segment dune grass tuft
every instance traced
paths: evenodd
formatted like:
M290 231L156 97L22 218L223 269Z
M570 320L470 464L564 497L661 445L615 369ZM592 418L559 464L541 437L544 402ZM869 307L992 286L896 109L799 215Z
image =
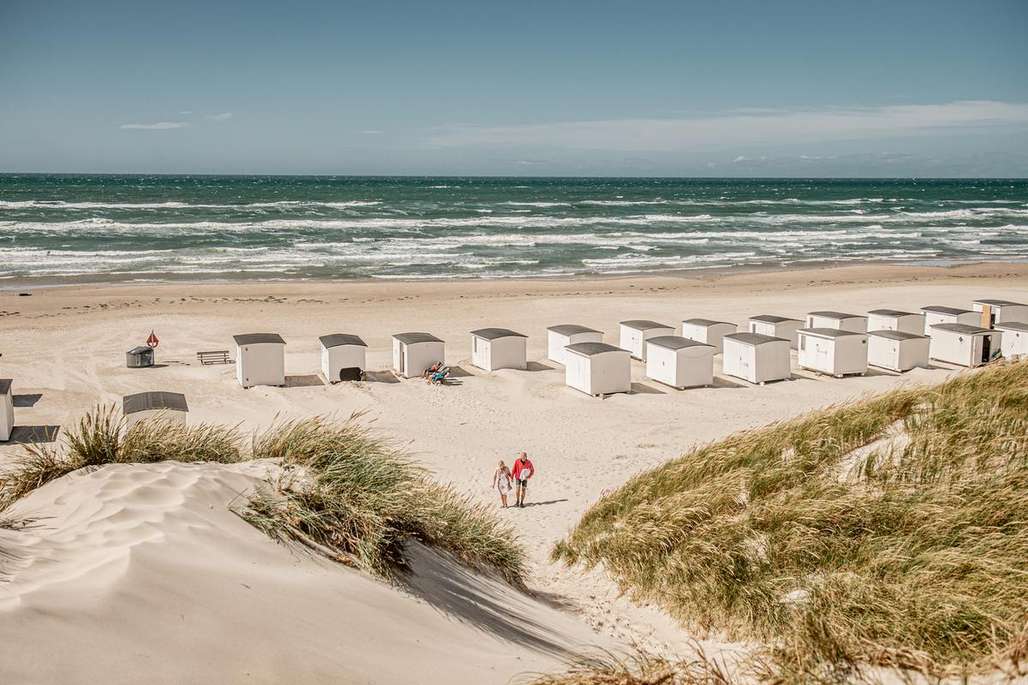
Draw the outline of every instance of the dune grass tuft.
M261 488L238 513L257 527L278 540L296 540L339 561L386 578L408 568L403 548L413 539L445 551L473 567L497 572L510 582L519 583L523 575L524 555L511 530L488 511L447 487L434 482L398 448L376 436L359 423L360 414L334 424L319 418L281 423L254 439L253 457L280 459L284 472Z
M467 565L499 574L514 585L522 582L525 557L511 529L496 518L487 508L428 478L427 473L394 445L371 434L355 414L349 420L333 423L317 418L282 423L255 437L248 458L278 460L282 466L281 474L259 487L239 514L273 538L297 540L336 560L387 578L408 567L404 551L407 542L418 541L450 554ZM151 463L163 461L236 463L244 458L237 429L208 425L187 426L157 418L136 423L128 430L114 407L107 406L89 411L59 445L37 444L27 446L23 455L0 474L0 512L38 487L81 468L118 463Z
M592 506L569 536L554 547L552 557L570 564L603 565L625 589L639 598L658 602L684 622L720 630L734 637L763 640L773 650L775 669L767 677L796 682L836 680L868 665L910 669L930 675L960 675L1004 667L1024 657L1028 622L1028 371L1028 361L970 372L934 388L903 389L736 435L698 449L636 478ZM906 441L871 450L853 466L846 461L855 450L885 436L899 422Z
M540 675L528 681L526 685L729 685L736 681L723 665L709 658L697 646L693 658L670 660L640 650L625 657L607 652L581 658L574 661L564 673Z
M234 463L241 460L240 438L236 429L202 424L188 427L159 417L137 423L128 429L114 406L99 406L81 418L78 426L65 434L61 446L41 443L27 445L22 456L0 474L0 511L38 487L80 468L116 463L148 463L162 461Z

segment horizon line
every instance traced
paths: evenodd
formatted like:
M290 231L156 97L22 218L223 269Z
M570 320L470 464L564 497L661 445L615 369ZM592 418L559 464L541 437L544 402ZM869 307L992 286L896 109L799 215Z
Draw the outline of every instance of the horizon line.
M42 171L0 171L0 177L25 176L119 176L136 177L149 176L172 177L210 177L241 178L276 177L317 178L416 179L568 179L707 180L840 180L863 181L869 180L928 181L970 181L979 180L1002 181L1028 181L1028 176L922 176L918 175L900 176L785 175L773 176L737 176L600 174L572 175L565 174L545 175L499 174L411 174L405 173L383 174L289 172L132 172L128 171L110 172L88 172L76 171L64 172Z

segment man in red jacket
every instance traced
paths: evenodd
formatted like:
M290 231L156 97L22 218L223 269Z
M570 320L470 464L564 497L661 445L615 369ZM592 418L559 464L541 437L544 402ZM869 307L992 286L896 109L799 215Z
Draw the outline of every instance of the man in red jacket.
M516 507L524 507L524 500L527 490L528 481L534 474L534 466L527 456L526 452L521 452L515 461L512 470L512 474L516 484Z

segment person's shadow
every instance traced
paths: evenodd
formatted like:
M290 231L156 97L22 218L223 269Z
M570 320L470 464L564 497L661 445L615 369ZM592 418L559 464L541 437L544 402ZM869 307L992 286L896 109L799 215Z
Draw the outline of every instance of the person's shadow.
M558 499L546 501L536 502L531 502L531 501L524 503L523 508L538 506L545 506L570 501L566 498Z

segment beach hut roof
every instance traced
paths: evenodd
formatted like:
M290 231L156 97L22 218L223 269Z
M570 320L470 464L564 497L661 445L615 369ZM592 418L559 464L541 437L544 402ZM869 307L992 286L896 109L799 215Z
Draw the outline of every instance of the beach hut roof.
M857 335L864 335L864 333L831 328L815 327L813 328L802 328L797 331L801 333L827 338L836 338Z
M171 410L184 412L188 411L185 395L180 393L157 391L152 391L123 396L123 413L127 415L144 411L161 410Z
M877 309L869 312L869 314L881 316L896 317L916 315L915 313L892 309Z
M838 320L853 318L867 318L861 315L851 314L828 310L822 311L814 311L809 313L809 315Z
M132 355L141 354L145 354L150 353L154 350L152 348L144 346L136 346L128 351L128 354L134 354Z
M491 340L508 337L516 337L527 338L526 335L504 328L484 328L471 331L471 335L486 340Z
M995 328L1000 329L1007 329L1019 331L1028 332L1028 322L1003 322L995 324Z
M679 336L658 336L647 340L648 344L671 350L678 350L691 347L706 347L714 350L714 346L687 338Z
M322 336L318 339L325 348L332 348L347 345L352 345L356 346L367 347L366 343L357 335L337 333Z
M724 335L724 339L730 339L752 346L757 346L774 342L790 342L786 339L762 334L747 332L742 332L738 333Z
M922 311L926 311L945 314L958 315L962 314L973 313L971 310L961 308L938 305L930 305L922 307Z
M569 336L582 333L602 333L602 332L585 326L574 324L563 324L548 327L547 331L552 331L560 335Z
M12 379L0 379L0 395L6 395L11 393L12 383Z
M658 328L669 328L673 329L675 327L649 320L628 320L624 321L620 321L621 325L637 330L643 331Z
M445 342L430 333L422 332L408 332L393 335L394 338L405 344L410 344L432 342Z
M774 315L758 315L750 317L750 321L755 321L767 323L777 323L790 322L794 321L798 322L800 320L791 318Z
M254 333L250 334L233 335L236 344L241 346L271 343L285 344L284 340L279 334L273 333Z
M877 330L868 332L868 335L877 337L900 341L915 339L921 339L927 337L922 335L903 331L889 330Z
M973 302L980 304L994 306L1025 306L1024 304L1007 300L999 299L978 299Z
M710 327L716 325L735 325L728 322L724 322L720 321L702 318L692 318L684 321L683 323L703 327Z
M601 354L609 352L625 352L627 355L627 351L609 344L601 342L583 342L570 345L565 348L568 351L587 357Z
M985 329L975 326L956 323L944 323L931 326L930 328L967 335L978 335L990 333L989 329Z

